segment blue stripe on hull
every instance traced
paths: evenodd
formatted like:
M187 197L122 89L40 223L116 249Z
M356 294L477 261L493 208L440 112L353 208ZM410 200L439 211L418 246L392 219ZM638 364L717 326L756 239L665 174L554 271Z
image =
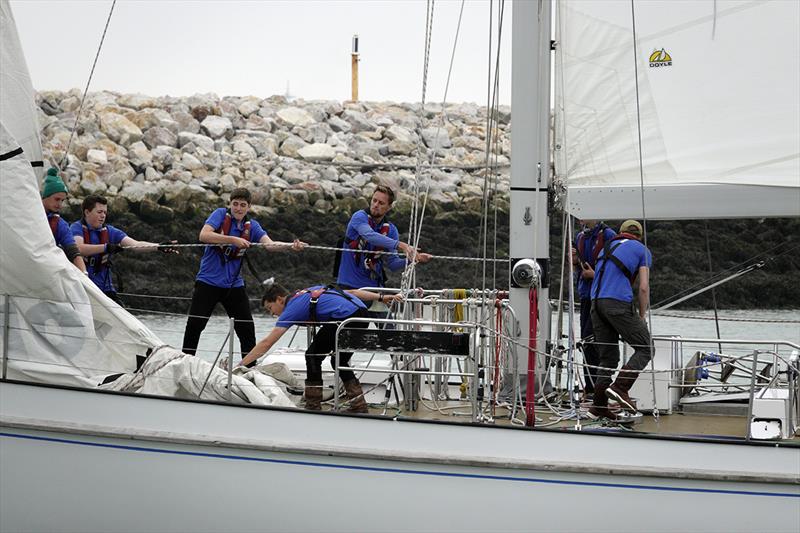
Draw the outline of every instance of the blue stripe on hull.
M312 467L399 474L477 479L578 486L660 491L702 493L790 498L800 499L800 494L768 492L676 487L668 487L648 485L558 480L524 477L503 476L449 472L349 465L342 464L249 457L237 455L183 451L137 446L109 444L67 439L0 432L1 437L113 449L139 452L191 456L209 458Z

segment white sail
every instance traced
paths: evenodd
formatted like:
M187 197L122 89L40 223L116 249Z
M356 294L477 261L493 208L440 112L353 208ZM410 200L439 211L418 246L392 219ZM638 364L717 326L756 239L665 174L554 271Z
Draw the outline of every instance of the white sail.
M32 162L42 163L42 154L40 132L34 100L34 93L29 72L22 51L13 14L7 1L3 0L0 4L0 35L2 35L2 46L0 50L0 114L3 118L4 125L18 144L15 148L22 148L27 159ZM35 174L40 177L43 173L39 171Z
M644 206L648 218L684 218L800 216L800 1L753 2L661 1L631 2L569 1L559 3L556 72L556 173L569 186L569 210L578 217L618 219L643 215L641 180L644 184ZM633 38L634 16L637 49L634 57ZM639 138L641 132L641 176Z

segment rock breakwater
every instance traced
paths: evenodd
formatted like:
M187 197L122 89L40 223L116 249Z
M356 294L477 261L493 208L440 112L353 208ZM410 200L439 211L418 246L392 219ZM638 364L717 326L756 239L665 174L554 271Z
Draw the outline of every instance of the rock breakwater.
M429 205L434 212L480 207L486 160L486 110L474 104L449 105L443 110L439 104L413 104L287 100L281 95L263 99L250 96L221 98L212 94L178 97L99 92L88 95L73 135L81 97L79 90L66 92L42 91L37 95L45 156L50 162L62 162L68 148L63 173L73 204L90 193L104 194L112 201L111 210L134 212L151 221L169 221L178 214L191 214L209 205L222 206L235 186L251 189L255 213L282 208L309 208L318 212L349 211L359 206L379 182L398 190L397 207L408 205L417 180L428 190ZM507 208L510 154L510 111L501 107L495 123L497 140L491 148L497 175L501 209ZM429 160L435 151L434 166L422 175L416 173L418 160Z

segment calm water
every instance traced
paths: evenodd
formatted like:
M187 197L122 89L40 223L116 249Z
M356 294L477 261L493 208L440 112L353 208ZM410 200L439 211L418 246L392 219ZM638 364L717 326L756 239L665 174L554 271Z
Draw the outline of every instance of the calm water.
M800 344L800 323L764 322L743 322L722 320L720 324L720 332L723 339L784 340ZM677 335L687 338L717 338L714 320L653 315L653 332L658 335ZM183 315L169 315L139 314L138 317L167 344L176 347L181 346L186 319ZM205 359L214 360L220 348L227 354L228 344L224 341L229 328L228 317L214 316L210 321L201 338L197 353ZM787 320L800 321L800 310L721 310L719 314L723 318L770 320L776 321ZM287 346L295 333L293 346L306 347L305 329L293 328L284 335L277 346ZM262 314L255 317L256 335L258 339L266 335L274 324L275 320ZM724 346L725 353L733 354L751 350L751 347ZM685 313L697 316L713 319L713 311ZM238 338L234 343L234 351L239 351ZM553 323L555 327L557 317L553 316Z

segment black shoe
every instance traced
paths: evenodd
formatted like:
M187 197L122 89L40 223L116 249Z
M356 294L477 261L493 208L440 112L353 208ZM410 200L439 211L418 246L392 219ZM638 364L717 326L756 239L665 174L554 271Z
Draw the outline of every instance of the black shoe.
M613 383L606 391L606 396L617 401L623 409L627 410L633 413L638 413L636 403L627 393L616 386Z

